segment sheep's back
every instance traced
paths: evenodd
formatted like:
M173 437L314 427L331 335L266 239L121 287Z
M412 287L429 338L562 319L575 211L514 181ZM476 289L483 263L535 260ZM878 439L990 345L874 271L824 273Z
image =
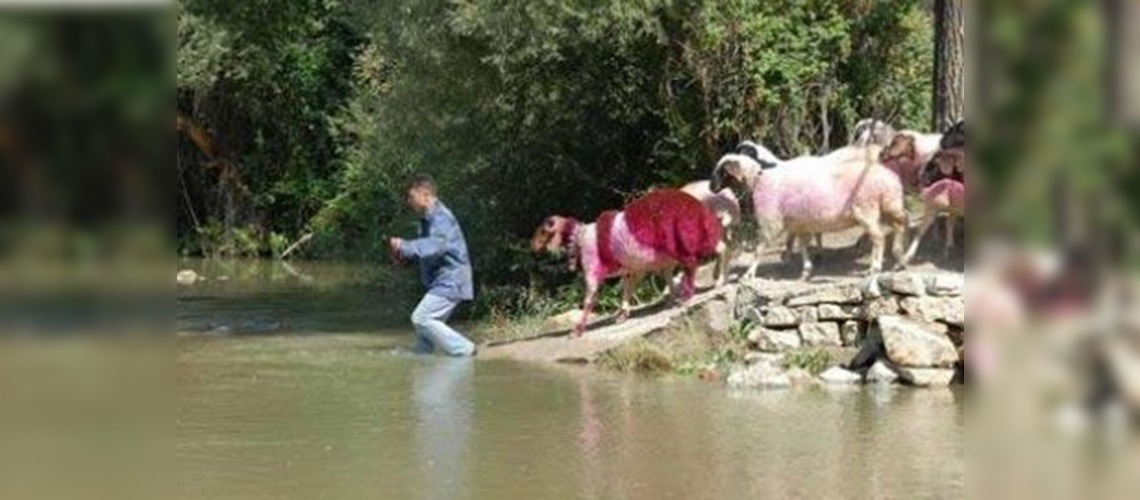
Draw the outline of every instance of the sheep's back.
M817 224L826 221L850 218L852 207L857 204L878 204L893 202L896 197L901 204L902 185L898 175L876 162L868 166L865 157L843 162L828 162L822 158L809 168L789 169L780 168L767 171L758 179L753 192L753 199L757 216L763 220L779 219L789 223Z
M720 222L712 211L695 198L679 190L656 190L626 206L621 218L630 238L629 243L635 242L642 248L651 249L655 260L665 257L686 266L694 265L701 260L715 255L721 236ZM618 225L615 220L615 237L620 237ZM615 240L615 251L624 242Z

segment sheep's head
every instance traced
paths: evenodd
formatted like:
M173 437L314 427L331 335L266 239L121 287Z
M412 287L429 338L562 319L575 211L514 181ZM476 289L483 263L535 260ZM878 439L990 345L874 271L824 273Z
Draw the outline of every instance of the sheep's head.
M558 216L549 216L536 230L531 241L531 246L533 251L538 252L547 251L553 253L561 251L566 244L570 234L576 224L574 220L566 217Z
M944 177L952 177L960 179L964 179L965 162L965 152L960 149L951 149L947 150L942 150L935 154L931 161L938 173Z
M958 122L948 130L945 133L942 138L940 146L941 149L950 149L965 148L965 135L964 120Z
M895 129L884 121L871 118L861 120L855 125L850 144L854 146L865 147L872 145L885 146L889 143L896 134Z
M912 165L918 161L918 155L917 151L916 140L913 136L906 134L898 134L893 137L888 145L880 154L879 162L890 167L895 168Z
M732 181L741 182L747 185L760 176L763 170L774 168L778 165L779 161L769 150L750 141L746 141L740 144L735 153L731 153L724 156L719 160L710 180L710 188L714 193L722 190Z

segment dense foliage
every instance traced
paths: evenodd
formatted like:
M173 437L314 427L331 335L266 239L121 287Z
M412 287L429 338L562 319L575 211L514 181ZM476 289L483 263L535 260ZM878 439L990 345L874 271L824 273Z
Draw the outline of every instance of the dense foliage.
M532 298L514 291L540 288L539 260L528 255L523 240L544 215L556 212L587 218L655 185L674 185L707 176L717 156L743 138L758 138L782 155L827 150L845 142L851 125L862 116L878 116L902 126L924 129L930 120L931 28L928 6L920 0L400 0L369 2L344 0L252 1L184 0L178 10L178 111L206 129L233 165L236 179L227 182L191 140L180 140L179 244L187 253L269 253L308 231L317 235L304 250L309 256L381 259L384 235L412 233L415 219L402 208L402 183L414 171L427 171L439 179L443 197L464 223L483 293L522 307Z

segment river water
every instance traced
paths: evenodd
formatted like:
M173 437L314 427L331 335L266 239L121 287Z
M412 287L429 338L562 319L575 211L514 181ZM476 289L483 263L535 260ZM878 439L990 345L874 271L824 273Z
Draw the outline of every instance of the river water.
M232 264L219 269L206 262L182 263L228 279L179 289L177 356L177 489L179 498L337 498L447 499L878 498L960 498L965 495L964 396L956 390L912 390L903 388L767 391L732 391L715 384L686 380L651 380L567 367L531 365L507 361L463 360L410 356L411 334L403 325L411 299L389 299L391 291L368 270L344 265L307 266L280 275L273 264Z

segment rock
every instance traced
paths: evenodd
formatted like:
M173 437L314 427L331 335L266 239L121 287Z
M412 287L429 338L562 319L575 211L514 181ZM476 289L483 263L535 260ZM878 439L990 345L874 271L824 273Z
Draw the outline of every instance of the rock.
M786 375L789 379L792 385L798 387L816 385L818 381L810 372L802 368L792 368L786 371Z
M881 335L888 359L898 366L922 368L932 367L947 368L953 367L958 360L957 350L946 335L927 331L920 325L906 319L894 316L881 316L877 321L878 331Z
M884 294L879 282L878 275L872 275L863 280L860 285L860 288L866 300L881 298Z
M881 287L896 294L914 296L925 295L927 288L927 284L918 274L902 272L898 273L887 274L880 276L879 281Z
M866 374L866 381L869 383L888 384L896 382L899 378L899 375L880 360L875 363L868 371Z
M881 316L886 315L897 315L900 311L899 303L896 299L889 297L874 299L870 300L863 304L859 311L860 319L869 322L874 321Z
M802 294L795 295L788 299L786 304L791 307L822 304L826 303L837 304L857 304L863 301L863 294L859 287L845 284L837 285L826 285L814 288Z
M768 327L790 327L798 325L800 321L800 315L794 310L788 307L776 306L768 307L754 308L750 310L746 318L761 326Z
M927 294L940 297L957 297L963 295L965 284L965 278L964 274L956 273L941 273L930 275L927 280Z
M735 314L737 318L743 318L750 314L753 308L760 307L766 307L772 304L773 300L771 296L765 294L753 286L743 285L737 287L735 298L732 303L736 306Z
M829 384L838 385L847 385L862 383L862 377L857 374L838 366L835 366L825 371L819 375L819 379Z
M797 330L775 330L764 328L756 328L749 336L748 341L757 346L760 351L771 352L784 352L800 348L802 344L801 338Z
M813 323L819 321L819 316L818 309L813 306L807 306L803 307L800 307L797 311L799 315L801 323Z
M192 285L196 282L202 280L202 279L195 271L191 270L179 270L176 275L176 282L181 285Z
M938 368L904 368L899 371L900 380L909 385L921 387L941 387L950 386L955 377L956 373L956 369Z
M826 304L821 304L818 308L817 320L829 321L854 319L858 317L860 309L858 306L852 305Z
M807 323L799 325L799 332L804 346L814 347L819 346L842 346L842 341L840 336L839 325L834 323Z
M926 322L941 322L957 326L963 326L965 321L965 304L964 297L909 297L902 300L900 304L902 309L909 315Z
M729 331L732 327L734 322L730 305L725 300L710 300L701 306L698 312L697 318L701 325L708 331L719 333L724 333Z
M790 387L792 383L785 370L776 364L764 363L758 363L737 368L727 377L727 386L734 388L779 388Z
M850 320L843 323L840 329L840 335L843 345L849 347L854 347L861 343L863 336L863 330L861 327L859 322Z

